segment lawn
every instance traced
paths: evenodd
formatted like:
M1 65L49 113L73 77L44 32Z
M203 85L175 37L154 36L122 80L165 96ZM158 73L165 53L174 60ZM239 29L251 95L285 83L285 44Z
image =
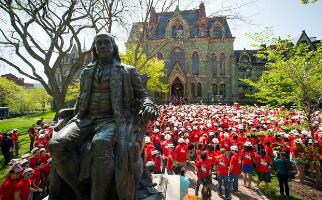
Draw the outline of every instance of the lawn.
M269 194L268 194L264 192L265 184L264 182L261 182L260 187L261 191L270 199L275 200L302 200L302 198L299 198L292 194L292 191L290 191L290 196L288 197L284 196L280 196L279 189L279 183L277 177L276 178L275 174L271 174L271 183L269 185ZM257 180L257 176L253 176L253 180L255 181Z
M19 154L22 155L29 152L29 146L30 142L29 137L27 132L30 126L31 128L32 124L34 124L42 117L43 117L45 122L48 123L52 122L53 119L55 115L55 112L47 111L49 112L42 113L38 113L26 116L2 120L0 120L0 131L4 132L8 132L15 128L18 129L19 135L19 144L20 148L19 150ZM0 158L0 182L2 182L8 168L3 166L4 160L4 159L1 153Z

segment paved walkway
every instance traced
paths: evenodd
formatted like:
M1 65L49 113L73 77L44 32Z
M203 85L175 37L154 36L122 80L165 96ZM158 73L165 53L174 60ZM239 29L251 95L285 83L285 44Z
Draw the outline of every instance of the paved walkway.
M232 200L264 200L264 198L258 194L256 190L253 188L254 189L249 189L243 186L243 180L241 177L239 180L239 185L238 190L239 188L239 194L236 195L232 194ZM187 168L186 176L189 177L190 181L190 187L188 191L188 192L190 195L194 195L195 191L195 183L197 179L197 177L195 173L194 174L193 166L191 165L187 165L186 170ZM211 189L212 193L212 197L211 198L212 200L217 199L222 199L222 197L218 196L217 189L217 181L216 181L213 176ZM201 196L201 190L202 186L200 186L199 192L199 196Z

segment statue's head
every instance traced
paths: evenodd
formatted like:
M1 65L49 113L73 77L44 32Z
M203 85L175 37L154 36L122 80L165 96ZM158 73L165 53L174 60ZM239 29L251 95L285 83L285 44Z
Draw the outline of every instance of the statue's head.
M117 61L121 62L119 54L118 47L116 44L114 37L110 34L108 33L101 33L96 35L92 44L93 58L92 62L95 63L97 63L99 59L116 59Z

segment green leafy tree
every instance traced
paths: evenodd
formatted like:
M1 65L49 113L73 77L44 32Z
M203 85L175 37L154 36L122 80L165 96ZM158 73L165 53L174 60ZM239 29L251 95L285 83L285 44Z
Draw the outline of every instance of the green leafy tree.
M305 4L315 3L319 0L301 0L302 3Z
M19 94L23 92L24 88L7 79L3 77L0 77L0 105L3 106L8 106L14 101L15 101L18 95Z
M134 66L139 72L141 74L147 74L149 77L147 84L147 88L149 91L153 91L165 93L168 91L168 85L162 82L161 80L165 75L164 67L165 65L164 61L158 59L154 57L155 58L148 59L145 53L140 53L141 56L137 59L135 57L135 49L131 46L130 45L127 49L125 54L121 55L122 61L126 64Z
M31 97L30 99L31 99L30 105L32 105L34 106L33 109L40 110L43 112L45 112L49 107L52 100L52 97L49 95L48 94L44 88L35 88L28 91L28 92Z
M263 59L267 61L265 66L266 70L257 82L247 79L241 80L256 88L257 92L253 95L249 95L261 102L273 105L283 105L293 103L295 103L305 111L307 120L307 125L312 129L312 114L319 109L322 98L322 46L320 43L313 51L306 43L300 43L299 45L295 45L288 39L284 40L278 39L272 39L272 45L266 48L261 47L261 51L257 55L258 58ZM257 43L263 44L263 41L257 39ZM252 38L259 39L258 34ZM269 33L266 29L263 34Z
M73 81L73 82L68 88L66 98L67 103L71 104L75 103L79 95L80 91L80 83L78 79L77 81Z

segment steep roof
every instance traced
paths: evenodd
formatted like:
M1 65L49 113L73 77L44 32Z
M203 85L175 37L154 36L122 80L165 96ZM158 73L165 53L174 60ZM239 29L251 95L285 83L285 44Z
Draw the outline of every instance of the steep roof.
M164 38L167 25L172 17L175 16L176 12L179 12L186 21L188 24L191 31L189 36L193 37L198 36L199 32L198 29L199 9L195 9L193 10L187 10L181 11L177 10L172 12L168 12L156 13L157 17L157 18L156 39L160 39ZM210 29L213 23L217 20L221 23L224 28L225 32L225 34L224 32L225 37L232 37L231 32L229 26L225 17L221 16L216 16L218 17L208 18L208 30Z

